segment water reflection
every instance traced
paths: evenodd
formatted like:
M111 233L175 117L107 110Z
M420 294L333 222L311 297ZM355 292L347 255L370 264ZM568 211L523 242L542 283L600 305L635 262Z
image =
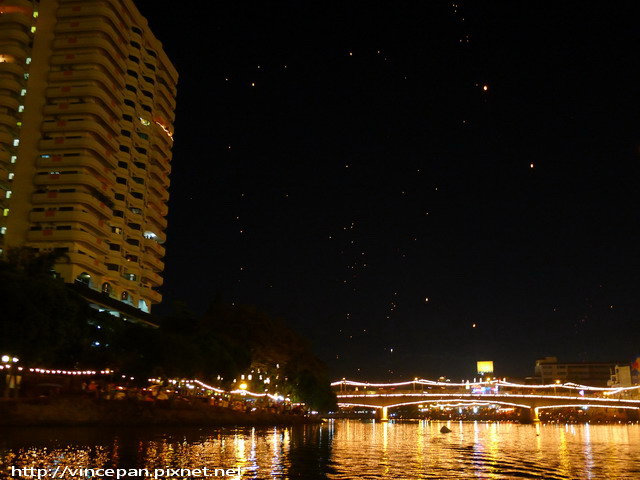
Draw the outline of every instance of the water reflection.
M640 478L640 449L640 425L591 426L587 425L544 425L538 426L490 423L446 423L452 432L448 434L439 433L443 423L422 421L402 423L331 421L324 424L291 428L186 429L182 430L138 429L29 429L0 431L0 476L14 468L146 468L152 471L157 468L242 468L242 479L313 479L434 478L534 478L557 479L582 478Z

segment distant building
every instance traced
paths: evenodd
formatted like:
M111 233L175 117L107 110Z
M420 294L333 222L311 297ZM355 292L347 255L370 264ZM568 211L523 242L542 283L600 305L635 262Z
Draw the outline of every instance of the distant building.
M591 362L569 363L558 363L557 357L546 357L536 361L535 368L535 375L544 384L572 382L580 384L595 386L607 386L612 374L618 366L625 365L625 362Z
M629 387L633 385L632 380L631 369L631 365L616 365L608 383L608 386L615 387Z
M168 194L176 90L177 72L132 0L0 0L0 250L16 247L36 253L60 252L65 255L55 269L63 280L78 289L95 307L132 320L148 321L152 305L161 302L162 277Z

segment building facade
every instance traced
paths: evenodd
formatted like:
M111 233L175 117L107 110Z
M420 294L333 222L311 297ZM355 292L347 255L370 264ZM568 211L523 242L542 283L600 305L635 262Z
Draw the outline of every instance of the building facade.
M0 0L0 250L22 247L38 253L60 252L56 270L66 283L75 285L93 304L122 316L144 318L161 298L165 234L177 77L177 72L131 0Z
M536 361L535 370L535 374L543 384L547 384L571 382L585 385L606 387L611 378L611 375L615 372L617 367L624 364L619 362L590 362L568 363L558 363L557 357L547 357Z

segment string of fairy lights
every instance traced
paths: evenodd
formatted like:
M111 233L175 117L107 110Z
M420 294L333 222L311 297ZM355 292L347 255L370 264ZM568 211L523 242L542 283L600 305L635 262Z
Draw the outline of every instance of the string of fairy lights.
M389 383L373 383L344 380L331 383L335 387L354 387L356 391L340 391L337 395L339 407L361 407L383 409L417 405L427 403L440 407L465 407L490 406L528 408L534 410L564 408L580 408L584 409L592 407L631 409L640 410L640 400L625 398L584 397L585 391L608 396L619 393L640 389L640 385L625 387L596 387L577 384L573 382L531 385L514 383L499 379L459 383L416 379L412 381ZM417 392L416 387L452 387L472 390L489 388L489 392L452 393L428 391ZM497 393L500 387L524 389L553 389L553 394L513 392ZM556 404L532 406L526 403L516 403L541 399L563 402ZM377 405L363 402L375 398L385 398L385 402L397 400L399 402L387 405ZM579 396L558 395L555 390L563 388L573 392L579 390ZM379 392L380 389L388 388L394 390L398 387L410 387L410 391ZM478 399L479 395L490 397L485 400ZM367 389L378 389L378 391L372 391Z
M244 382L240 383L236 389L230 390L225 390L208 384L198 379L168 379L168 383L175 387L184 387L191 390L198 389L205 391L211 391L220 395L233 395L248 396L256 398L269 398L274 401L290 401L290 398L277 393L273 394L268 392L259 393L248 390L248 385ZM115 371L109 368L101 370L71 370L65 369L33 368L20 367L14 368L20 375L26 371L33 374L48 375L80 377L109 376L117 376ZM10 357L6 362L3 356L4 365L0 365L0 373L4 370L8 373L13 372L12 368L18 360L12 361ZM121 380L135 380L135 377L126 375L118 375ZM159 378L149 378L147 382L158 384L163 380Z
M501 388L540 389L563 389L575 391L580 391L582 396L587 391L604 395L611 395L640 389L640 385L624 387L601 387L577 384L572 382L544 384L520 384L501 379L459 382L437 381L417 378L411 381L384 383L374 383L348 380L344 379L330 383L332 387L374 388L378 389L385 388L410 387L453 387L469 389L486 388L494 389ZM259 393L249 391L246 383L242 382L237 389L225 390L211 385L197 379L188 380L182 379L169 379L170 384L212 391L218 394L235 394L248 395L254 397L268 397L274 400L286 400L282 395L265 392ZM28 369L29 373L51 375L80 376L115 375L115 371L108 368L100 370L80 370L54 369L33 367ZM5 370L9 371L17 363L16 359L2 357L3 362L0 366L0 371ZM410 393L377 393L378 396L411 395ZM148 378L149 383L160 383L162 379L156 378ZM134 376L120 375L121 379L135 380ZM19 372L24 372L25 367L19 366L15 369ZM346 398L350 395L341 394L340 397ZM366 396L372 396L371 392Z
M332 386L376 388L389 388L413 386L446 387L462 387L466 388L499 387L521 388L528 389L563 389L600 392L604 395L610 395L626 391L636 390L640 389L640 385L625 387L600 387L577 384L572 382L544 384L522 384L506 381L506 379L497 379L468 382L453 382L437 381L422 379L415 379L411 381L388 383L373 383L347 380L333 381Z

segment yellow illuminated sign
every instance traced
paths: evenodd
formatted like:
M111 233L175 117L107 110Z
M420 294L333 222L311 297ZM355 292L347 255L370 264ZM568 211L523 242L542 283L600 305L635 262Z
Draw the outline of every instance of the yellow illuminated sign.
M480 374L493 373L494 369L493 361L478 361L477 364L477 370L478 374Z

